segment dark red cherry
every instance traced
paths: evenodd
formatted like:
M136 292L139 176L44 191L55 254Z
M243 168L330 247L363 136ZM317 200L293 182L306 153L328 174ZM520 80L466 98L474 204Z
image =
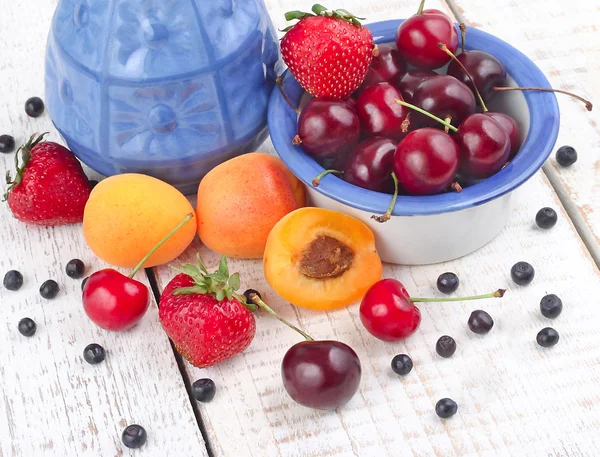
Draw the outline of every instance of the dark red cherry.
M348 153L358 143L360 135L360 125L358 117L354 109L345 101L326 97L319 97L311 100L303 109L298 119L298 134L294 139L294 144L300 144L307 153L315 157L330 157Z
M475 112L476 106L475 97L470 88L452 76L444 75L438 75L427 79L420 84L414 94L412 103L417 106L442 119L451 118L451 123L456 126L460 124L466 117ZM416 112L411 115L410 120L413 128L417 126L437 127L439 125L436 121Z
M426 80L433 76L437 76L437 73L431 70L425 70L415 69L407 72L401 77L398 83L398 87L405 101L412 103L412 101L414 94L421 83Z
M460 169L462 174L475 178L488 178L500 170L505 164L508 159L511 146L509 136L500 123L487 114L477 113L466 118L460 125L454 138L460 150Z
M395 82L406 72L406 64L397 50L387 45L381 44L378 47L379 54L372 59L371 63L366 75L363 83L359 89L361 91L375 84L382 82Z
M421 13L413 16L404 21L397 30L396 39L397 47L403 59L420 69L434 69L443 67L451 58L438 48L438 43L442 41L454 54L458 47L458 34L452 21L445 14L425 14Z
M508 159L512 159L516 155L520 148L521 144L520 128L514 119L506 114L498 112L491 112L489 111L484 113L497 121L504 129L508 133L511 145L511 147Z
M372 136L378 135L393 138L399 140L405 135L402 124L409 110L403 106L396 103L396 99L403 100L401 93L396 87L389 83L380 83L367 88L359 95L356 108L363 132L367 135Z
M350 157L345 166L343 176L344 180L350 183L363 188L379 192L393 193L394 189L394 183L392 177L394 154L396 150L397 141L389 138L381 137L373 137L361 142Z
M445 17L448 17L446 13L442 12L441 10L435 9L426 9L422 11L422 14L427 15L441 15Z
M506 71L500 62L490 54L479 50L470 50L459 54L457 58L464 66L473 78L478 89L483 99L486 103L493 98L496 92L492 88L495 86L506 86ZM448 66L447 74L456 78L468 86L475 93L470 78L454 59Z
M430 128L422 128L408 134L398 145L394 157L394 171L399 182L408 193L414 195L429 195L441 193L450 186L456 175L459 164L459 149L452 137L441 130Z
M346 344L336 341L306 341L296 344L289 349L285 355L282 364L282 377L285 390L295 402L310 408L326 410L336 409L346 404L354 395L358 389L361 377L361 364L356 352Z

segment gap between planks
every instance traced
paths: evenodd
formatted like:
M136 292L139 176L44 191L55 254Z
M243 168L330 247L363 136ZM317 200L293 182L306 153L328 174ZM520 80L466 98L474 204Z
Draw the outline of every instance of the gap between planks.
M586 222L582 216L576 204L570 195L554 169L546 162L542 168L542 170L556 194L559 200L586 248L597 267L600 269L600 246L594 235ZM451 11L458 22L465 22L465 19L454 0L443 0Z

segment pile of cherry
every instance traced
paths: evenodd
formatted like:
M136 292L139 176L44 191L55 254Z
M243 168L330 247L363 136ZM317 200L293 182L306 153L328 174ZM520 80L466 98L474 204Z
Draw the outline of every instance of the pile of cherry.
M462 52L455 56L458 46L458 33L450 18L439 10L423 10L402 23L397 31L396 46L380 45L363 82L357 91L345 100L325 97L312 98L301 111L298 121L298 134L293 140L327 170L312 182L316 187L326 173L338 174L347 182L372 191L410 195L431 195L455 191L493 175L503 168L518 152L521 145L521 132L515 120L505 113L488 111L486 104L500 91L527 89L507 87L506 72L502 64L491 54L477 50L464 50L466 28L462 26ZM449 63L446 75L433 72ZM589 110L592 105L584 100Z

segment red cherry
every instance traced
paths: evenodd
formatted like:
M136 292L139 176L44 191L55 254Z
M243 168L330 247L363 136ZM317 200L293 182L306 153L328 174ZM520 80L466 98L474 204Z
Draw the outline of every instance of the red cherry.
M302 148L313 157L332 157L347 153L358 143L360 135L360 123L355 111L346 101L327 97L319 97L311 100L303 109L298 119L298 135L293 139L293 144L302 144Z
M484 113L494 119L502 126L509 136L511 147L508 159L512 159L516 155L520 148L521 144L520 129L518 125L515 120L511 117L503 113L497 112L491 112L489 111Z
M426 15L440 15L446 17L448 17L446 13L442 12L441 10L435 9L424 9L421 14Z
M450 186L456 175L459 164L459 149L452 137L441 130L430 128L422 128L408 134L398 145L393 160L394 172L403 188L411 195L429 195L441 193Z
M95 324L104 329L114 331L120 331L128 329L135 325L144 315L150 303L150 294L147 286L136 280L132 279L113 269L104 269L92 274L87 281L83 293L83 303L86 314Z
M458 47L458 35L452 22L445 14L425 14L421 13L413 16L404 21L397 30L396 39L397 48L404 59L416 67L423 69L435 69L443 66L451 60L445 53L438 48L437 43L442 42L454 53Z
M469 75L473 78L477 88L486 103L493 98L496 93L493 89L494 86L504 86L506 83L506 72L503 66L495 57L488 53L477 50L470 50L462 53L455 57L462 63L467 72L460 66L456 60L453 60L448 67L447 74L456 78L465 84L474 91L472 82Z
M427 79L420 84L414 94L412 103L432 114L443 119L451 118L452 125L458 125L469 115L474 113L476 108L476 101L472 91L464 84L452 76L444 75L438 75ZM429 118L418 113L414 113L410 115L411 126L424 126L433 127L438 125L437 122Z
M405 101L412 103L413 96L417 89L420 84L424 81L430 78L439 75L431 70L424 70L414 69L416 70L411 70L404 74L398 83L399 89Z
M344 180L350 183L363 188L379 192L392 193L394 189L394 183L391 175L393 166L394 154L396 150L397 141L389 138L381 137L374 137L363 141L358 145L346 164L343 175Z
M393 138L399 140L405 135L402 125L408 113L408 110L394 101L402 98L400 91L394 86L389 83L380 83L367 88L359 95L356 108L364 133L370 136L378 135Z
M493 175L503 167L508 159L511 146L509 136L501 124L490 116L482 113L476 113L466 118L460 125L454 138L460 149L460 167L461 173L472 178L486 178Z
M387 45L378 45L379 54L373 58L364 81L359 90L359 92L375 84L382 82L390 82L398 80L406 70L406 64L397 50Z
M409 299L409 294L399 281L392 279L384 279L372 285L361 301L360 310L360 319L367 331L377 338L384 341L397 341L408 337L415 333L421 322L421 312Z

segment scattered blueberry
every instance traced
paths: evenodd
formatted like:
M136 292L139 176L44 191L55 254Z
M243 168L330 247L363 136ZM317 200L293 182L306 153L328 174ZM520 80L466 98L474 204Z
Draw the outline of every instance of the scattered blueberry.
M18 330L22 335L26 337L30 337L34 335L36 332L36 328L37 328L36 324L32 319L28 318L24 318L19 321L18 326Z
M86 284L89 278L90 277L85 277L87 278L84 278L81 284L81 287L82 293L85 287L85 283Z
M533 266L526 262L520 261L515 264L511 269L511 277L513 281L517 284L522 286L530 284L534 278L535 272Z
M92 343L85 347L83 352L83 356L86 362L90 364L97 364L105 360L106 353L103 347L96 343Z
M562 146L557 150L556 155L556 162L563 167L568 167L574 164L577 160L578 156L576 151L573 147L569 146Z
M439 291L445 294L450 294L456 291L459 285L459 280L458 276L454 273L450 272L445 272L438 277L437 282L437 287Z
M541 299L540 304L540 310L543 316L549 318L554 318L558 317L561 313L563 308L563 304L560 298L554 294L548 294Z
M391 365L393 371L397 374L403 376L409 374L413 367L413 361L408 355L404 354L400 354L395 356L392 360Z
M37 97L31 97L26 101L25 106L25 110L28 116L35 118L39 117L43 113L45 108L44 103L41 98Z
M140 425L134 424L135 425L130 425L125 428L122 434L122 441L124 445L128 448L134 449L142 447L145 443L147 439L147 433L145 429Z
M66 268L66 275L72 278L77 279L81 278L84 274L85 270L85 265L81 260L77 259L73 259L67 263Z
M1 135L0 136L0 153L8 153L12 152L15 148L15 141L14 139L11 135L5 134Z
M197 401L204 402L209 402L213 400L215 396L216 392L216 386L214 382L210 379L204 378L195 381L192 386L192 392L194 397Z
M549 229L555 226L557 222L557 214L555 210L549 207L544 207L537 212L535 219L538 226L542 229Z
M3 280L3 284L6 289L13 291L17 291L22 287L23 283L23 276L19 271L15 270L9 270L5 275Z
M48 299L52 299L56 297L59 291L59 287L57 283L53 280L46 280L40 287L39 292L42 297Z
M246 299L246 302L249 303L253 303L253 302L250 297L250 296L252 293L256 294L262 301L262 298L259 292L253 289L247 289L243 294Z
M437 340L436 347L436 351L441 357L448 358L452 356L455 352L457 347L454 339L450 336L444 335Z
M443 398L437 402L435 409L437 415L441 418L449 418L453 416L457 413L458 407L456 402L449 398Z
M549 327L546 327L540 331L537 335L536 340L539 345L543 347L551 347L557 344L559 340L559 336L558 332L554 329Z
M492 328L494 324L492 317L486 311L480 310L474 310L471 314L468 320L468 325L471 331L477 334L485 334L489 332Z

